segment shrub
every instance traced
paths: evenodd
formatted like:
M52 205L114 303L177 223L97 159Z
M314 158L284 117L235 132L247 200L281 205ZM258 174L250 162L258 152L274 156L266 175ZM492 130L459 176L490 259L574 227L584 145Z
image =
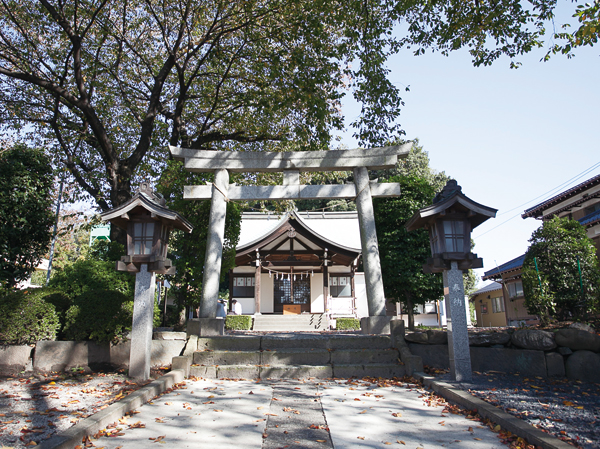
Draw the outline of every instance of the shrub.
M5 344L12 344L16 345L31 344L41 340L54 340L60 326L59 319L54 306L44 299L49 295L54 295L55 291L43 288L20 291L14 291L0 297L0 340Z
M117 342L125 339L127 333L131 330L133 314L133 300L121 292L112 290L88 290L74 298L71 306L66 313L64 333L66 339L75 341L92 340L98 342Z
M115 271L114 262L93 260L87 260L79 260L61 270L57 270L51 279L50 285L59 289L72 298L80 295L87 291L93 290L118 291L133 300L135 284L135 277L128 273Z
M252 317L249 315L227 315L225 319L225 329L230 330L250 330L252 327Z
M336 321L336 329L339 330L360 330L360 322L358 319L354 318L337 318Z

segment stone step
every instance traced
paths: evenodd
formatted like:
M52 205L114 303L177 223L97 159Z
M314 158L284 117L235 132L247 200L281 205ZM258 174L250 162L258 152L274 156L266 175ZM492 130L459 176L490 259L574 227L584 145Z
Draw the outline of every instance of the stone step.
M244 335L208 337L202 337L198 338L197 350L249 351L303 348L314 349L330 349L334 350L345 349L389 349L391 345L391 339L389 335L334 334L327 335L313 334L306 335L289 333L291 334L265 335Z
M243 379L267 379L294 378L298 379L315 378L321 378L380 377L388 378L395 377L403 377L406 373L405 366L397 364L385 364L365 364L313 365L277 365L273 366L255 365L223 365L201 366L193 365L190 372L191 376L213 379L218 378Z
M197 351L193 353L193 364L198 365L304 365L316 366L320 365L373 364L393 364L398 362L399 354L397 350L391 349L345 349L335 350L310 348L312 349L285 349L258 351L227 351L213 350Z

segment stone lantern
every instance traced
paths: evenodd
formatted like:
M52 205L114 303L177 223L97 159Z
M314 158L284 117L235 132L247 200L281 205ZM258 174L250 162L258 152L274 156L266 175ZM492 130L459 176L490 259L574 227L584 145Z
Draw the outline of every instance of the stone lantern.
M451 374L456 381L470 381L472 377L467 326L467 315L464 292L463 271L472 268L483 268L483 260L471 252L471 233L473 229L491 217L495 217L497 210L475 202L463 194L461 188L455 180L450 180L434 199L432 205L419 210L413 216L404 226L410 231L422 228L428 229L432 256L423 267L424 271L430 273L443 272L445 302L448 313L447 326Z
M118 207L102 213L101 218L127 231L127 253L116 265L116 270L136 273L135 292L129 368L129 377L148 379L150 374L150 363L156 274L175 274L175 268L167 257L169 233L173 229L178 229L188 233L192 231L193 226L177 213L165 207L165 200L151 191L148 183L142 183L138 193L128 201Z

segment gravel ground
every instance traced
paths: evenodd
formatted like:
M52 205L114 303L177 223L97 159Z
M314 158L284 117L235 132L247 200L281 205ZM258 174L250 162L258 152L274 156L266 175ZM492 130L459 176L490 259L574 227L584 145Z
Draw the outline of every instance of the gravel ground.
M59 432L66 430L82 419L88 417L151 381L140 383L132 382L126 375L118 373L95 373L91 374L79 373L54 373L49 375L38 375L20 378L0 378L0 449L31 447ZM153 371L152 377L159 377L165 371Z
M548 433L578 447L585 449L600 448L600 385L562 379L557 380L489 372L484 374L474 373L473 382L461 384L450 382L449 373L432 372L431 374L488 402Z

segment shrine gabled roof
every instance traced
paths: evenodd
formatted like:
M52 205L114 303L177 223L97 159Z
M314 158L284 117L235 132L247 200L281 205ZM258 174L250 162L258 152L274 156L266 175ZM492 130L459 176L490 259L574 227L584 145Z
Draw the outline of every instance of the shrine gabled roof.
M591 227L591 226L600 222L600 210L597 210L583 217L578 220L580 224L587 227Z
M287 234L292 228L296 233L295 240L304 250L321 252L325 249L344 263L349 263L361 254L358 218L356 212L345 212L341 213L329 212L316 214L312 213L291 211L280 216L254 213L242 215L242 229L240 237L240 243L236 249L236 259L251 254L258 249L263 252L268 252L277 247L288 238ZM347 242L355 242L357 246L349 246ZM356 226L349 226L353 221Z

